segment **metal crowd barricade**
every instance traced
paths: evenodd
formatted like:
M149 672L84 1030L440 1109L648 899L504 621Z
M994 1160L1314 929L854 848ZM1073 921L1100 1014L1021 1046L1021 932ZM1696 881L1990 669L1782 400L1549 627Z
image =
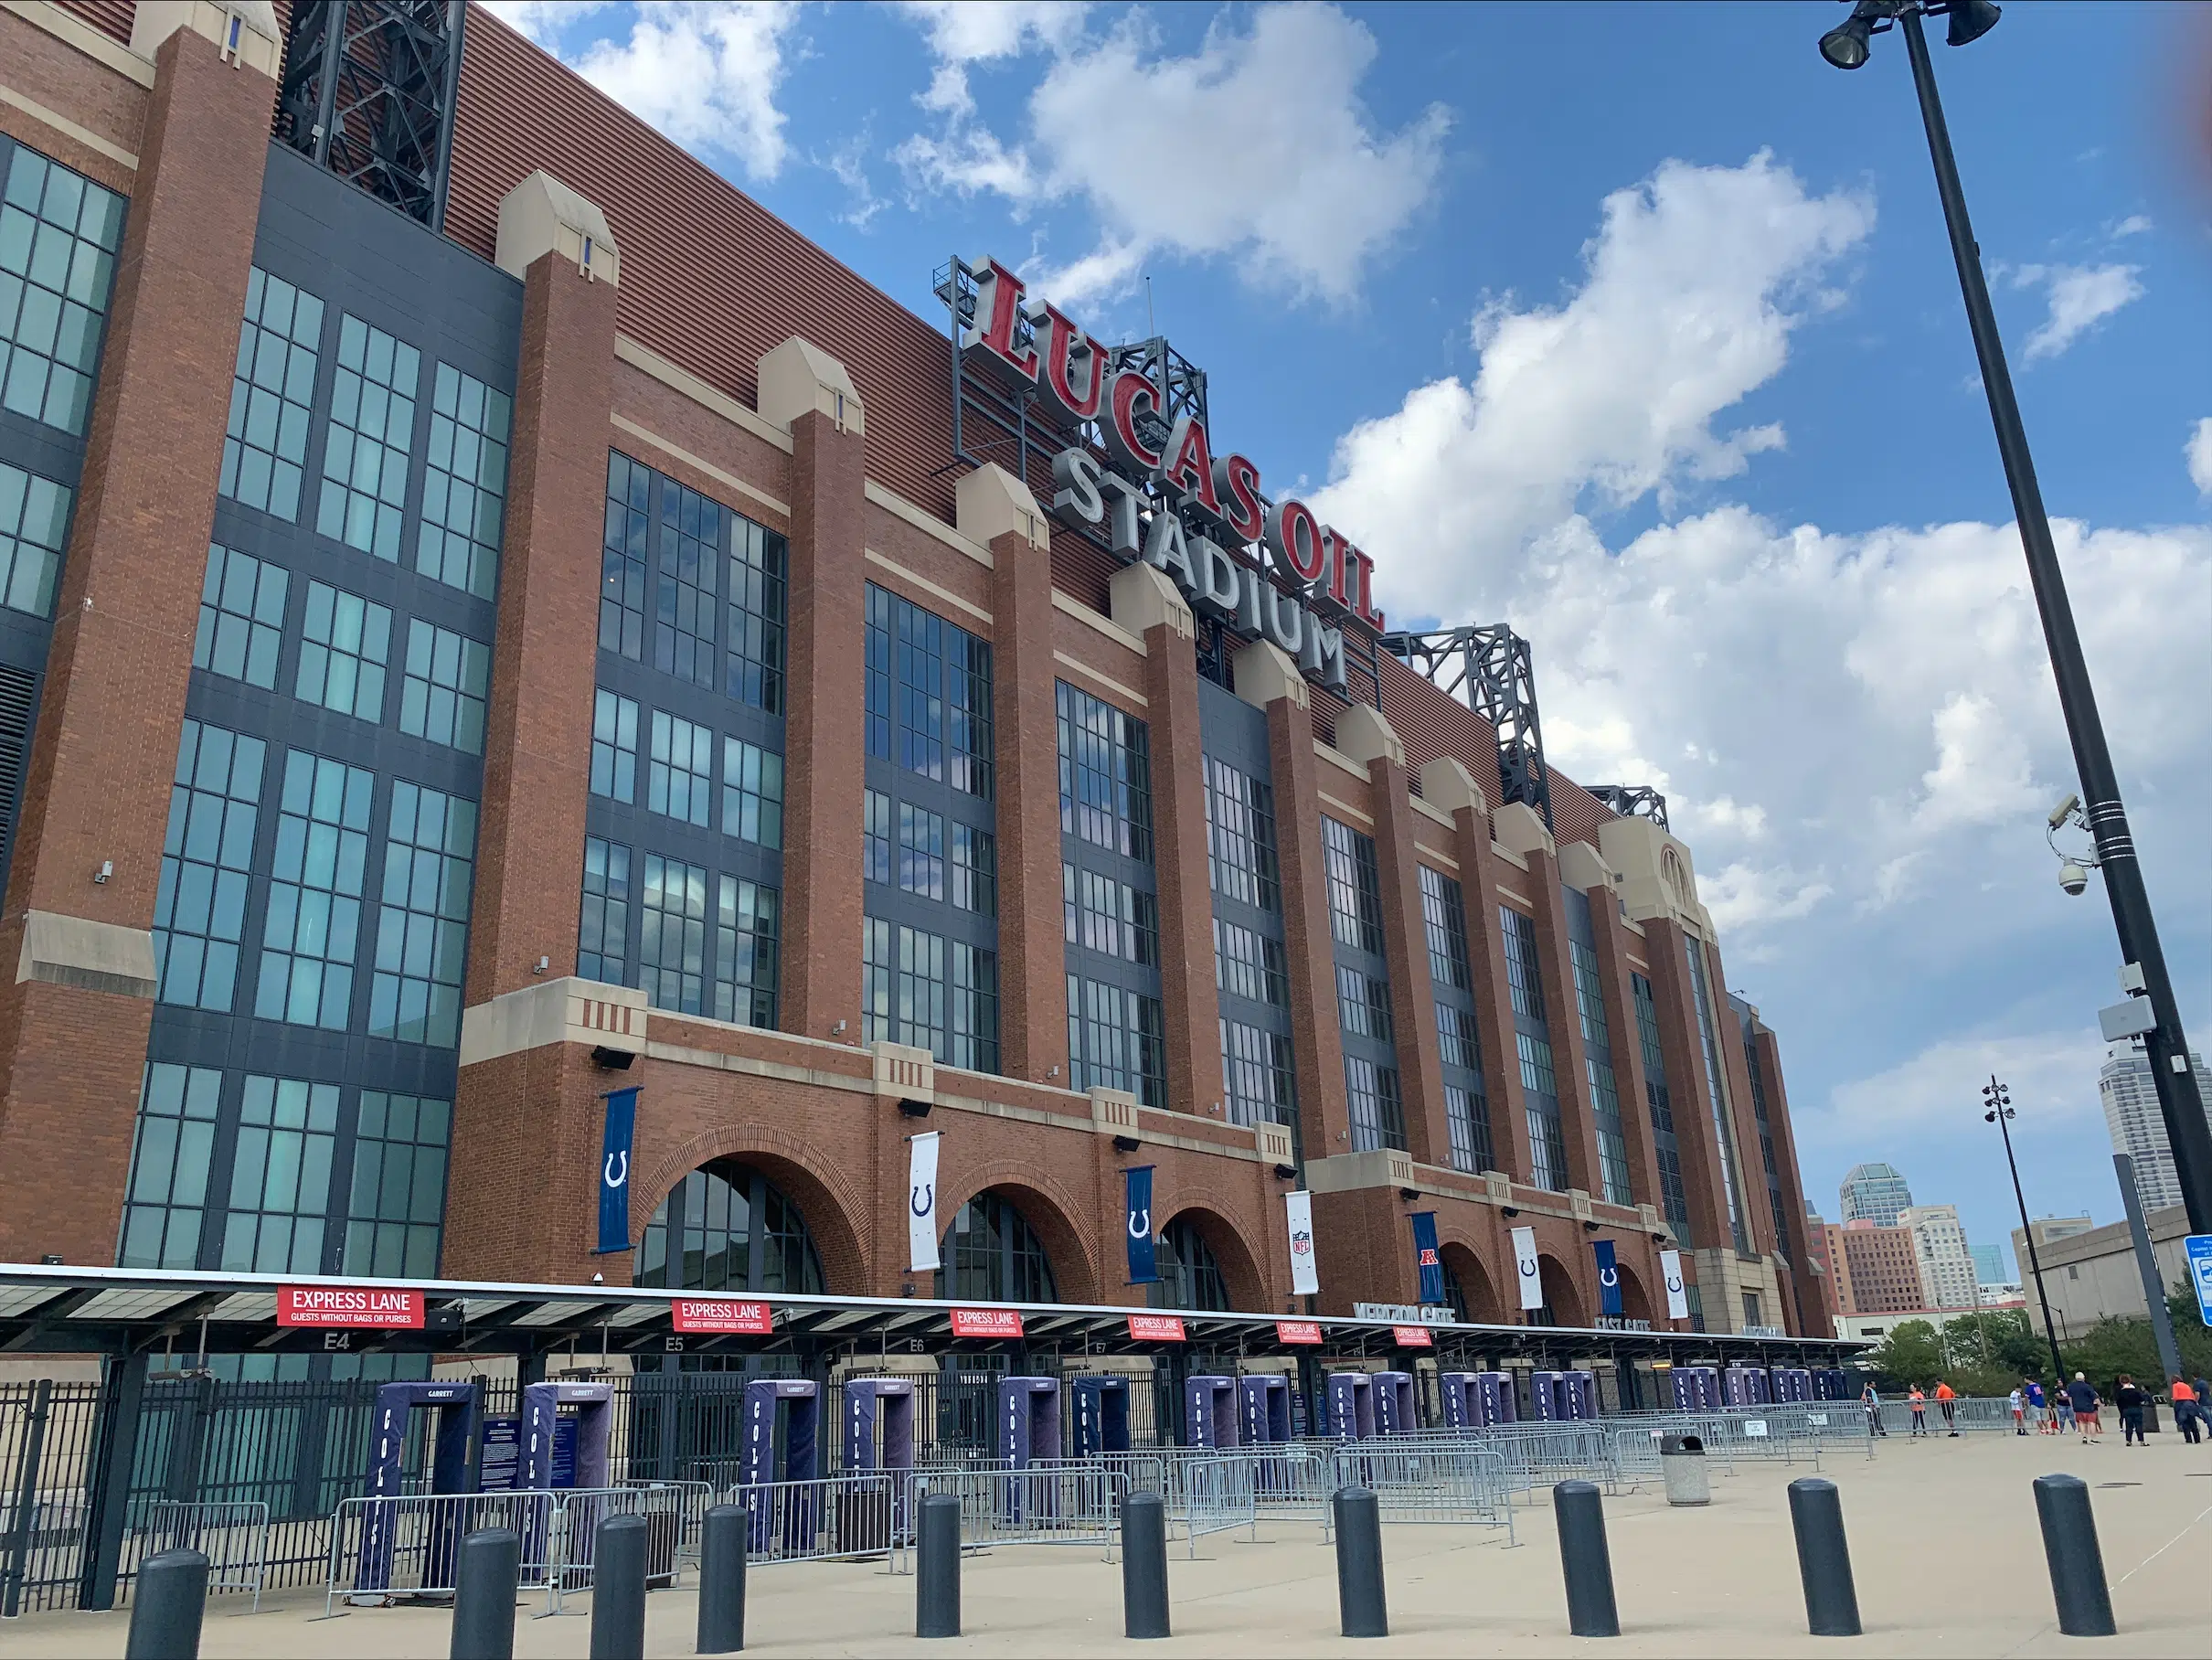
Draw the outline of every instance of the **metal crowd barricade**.
M495 1527L513 1529L523 1542L518 1590L545 1591L549 1612L558 1609L565 1526L563 1500L577 1495L541 1490L347 1498L341 1501L331 1521L324 1615L330 1615L341 1597L355 1604L383 1603L401 1596L451 1595L455 1589L460 1541L471 1532Z
M267 1580L270 1511L266 1502L191 1503L158 1499L148 1504L141 1515L136 1531L140 1559L167 1548L190 1548L208 1557L208 1591L251 1591L256 1612Z
M1185 1462L1181 1472L1185 1492L1181 1513L1192 1559L1196 1559L1198 1538L1204 1535L1246 1527L1250 1540L1257 1543L1257 1458L1232 1453Z
M914 1473L907 1477L908 1514L913 1516L921 1497L947 1494L961 1499L962 1548L978 1549L996 1545L1037 1544L1099 1546L1107 1560L1112 1560L1122 1502L1129 1490L1127 1477L1118 1471L1076 1460L1026 1469Z
M634 1478L621 1484L625 1490L672 1491L679 1495L676 1558L679 1564L687 1563L696 1570L699 1564L703 1539L704 1516L707 1507L714 1503L716 1488L706 1480L660 1480Z
M1339 1449L1333 1461L1335 1487L1364 1486L1377 1493L1381 1522L1505 1527L1510 1546L1515 1540L1511 1497L1515 1485L1507 1458L1498 1450L1472 1443L1412 1445L1356 1442Z
M905 1572L905 1553L912 1539L912 1515L902 1471L875 1471L805 1480L734 1485L723 1499L748 1511L748 1561L752 1564L885 1557L888 1572Z
M679 1549L686 1501L697 1484L555 1491L548 1495L557 1501L551 1516L553 1531L549 1611L558 1612L564 1593L590 1589L593 1582L593 1548L599 1522L613 1516L641 1516L646 1520L646 1581L673 1584L680 1575Z

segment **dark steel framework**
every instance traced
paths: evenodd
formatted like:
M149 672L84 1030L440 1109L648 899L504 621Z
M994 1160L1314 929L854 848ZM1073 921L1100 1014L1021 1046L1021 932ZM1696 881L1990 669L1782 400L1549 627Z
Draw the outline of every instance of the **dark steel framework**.
M431 229L441 229L448 189L453 119L465 9L463 0L305 0L292 7L279 103L282 137L314 161Z
M1650 819L1664 830L1670 829L1666 798L1663 793L1647 786L1615 784L1585 785L1586 791L1610 810L1622 817L1639 816Z
M1538 810L1547 829L1556 831L1529 644L1505 622L1384 634L1379 644L1450 695L1458 696L1497 731L1501 803L1522 803Z
M940 471L996 463L1036 489L1053 452L1074 442L1103 447L1096 421L1070 428L1039 399L1036 388L985 353L962 351L961 331L974 323L978 293L973 266L956 256L933 273L933 293L950 314L952 459ZM1158 408L1143 422L1143 434L1154 443L1164 443L1175 420L1186 414L1211 432L1207 374L1173 347L1164 335L1108 347L1107 374L1135 368L1159 390ZM1380 708L1378 637L1349 613L1341 615L1346 676L1365 681L1365 702ZM1200 618L1200 671L1225 686L1232 686L1228 667L1239 634L1212 618ZM1076 536L1104 551L1108 543L1096 532L1055 522L1056 531ZM1026 318L1016 323L1015 345L1024 349L1038 343ZM1248 563L1243 548L1231 547L1231 556Z

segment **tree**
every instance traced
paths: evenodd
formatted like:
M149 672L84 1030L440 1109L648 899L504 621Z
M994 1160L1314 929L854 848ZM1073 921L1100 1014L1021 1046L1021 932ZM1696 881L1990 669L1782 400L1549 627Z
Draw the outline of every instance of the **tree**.
M1943 1374L1946 1367L1944 1346L1933 1324L1923 1320L1901 1322L1877 1347L1866 1356L1863 1362L1892 1387L1930 1386Z
M2005 1393L2025 1378L2040 1377L2047 1367L2047 1350L2031 1327L2024 1309L1986 1310L1951 1320L1943 1326L1942 1338L1948 1359L1954 1367L1973 1369L1978 1373L2005 1378L2005 1387L1994 1393Z

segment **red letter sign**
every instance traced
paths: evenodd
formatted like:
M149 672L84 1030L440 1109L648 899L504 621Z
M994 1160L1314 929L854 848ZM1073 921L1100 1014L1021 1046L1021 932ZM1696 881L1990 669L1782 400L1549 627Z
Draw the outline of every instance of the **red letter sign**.
M1393 1327L1394 1339L1398 1346L1425 1348L1433 1346L1431 1335L1424 1325L1398 1325Z
M718 1297L678 1297L673 1301L671 1308L672 1329L681 1333L771 1335L773 1328L772 1309L764 1302Z
M1133 1340L1154 1342L1182 1342L1186 1340L1185 1325L1180 1316L1169 1314L1132 1314L1127 1316L1129 1334Z
M423 1329L425 1323L425 1301L420 1290L363 1286L281 1286L277 1296L276 1318L279 1327L329 1327L385 1329Z
M1284 1345L1319 1346L1324 1340L1322 1328L1318 1322L1279 1320L1276 1324L1278 1341Z
M1023 1335L1022 1318L1018 1311L1008 1309L953 1308L950 1314L952 1333L954 1337L1019 1339Z
M1024 289L1020 280L993 259L977 273L976 320L963 333L963 346L980 346L1028 380L1036 379L1038 358L1034 348L1016 348L1015 338Z

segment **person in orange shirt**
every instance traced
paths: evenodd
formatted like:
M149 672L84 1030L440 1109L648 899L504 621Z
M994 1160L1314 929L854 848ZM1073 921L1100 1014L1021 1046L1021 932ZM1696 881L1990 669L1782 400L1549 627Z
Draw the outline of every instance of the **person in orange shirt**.
M2177 1376L2171 1381L2170 1399L2177 1425L2182 1431L2186 1444L2198 1444L2200 1437L2200 1424L2205 1404L2198 1399L2196 1389L2186 1379Z
M1916 1385L1910 1389L1908 1399L1911 1416L1910 1438L1920 1438L1926 1434L1925 1414L1926 1398L1921 1389Z
M1954 1403L1957 1397L1946 1381L1939 1380L1935 1397L1950 1436L1956 1438L1960 1433L1956 1427Z

